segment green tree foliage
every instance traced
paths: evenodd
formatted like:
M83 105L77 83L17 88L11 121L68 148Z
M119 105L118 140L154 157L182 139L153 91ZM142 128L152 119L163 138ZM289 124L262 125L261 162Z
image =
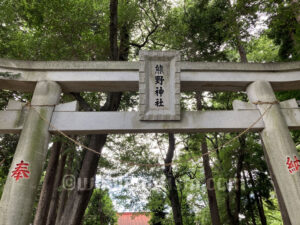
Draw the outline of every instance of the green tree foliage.
M50 1L31 1L27 0L23 1L18 1L12 0L3 2L8 11L13 11L12 16L6 16L2 17L2 24L0 32L10 32L10 36L6 34L6 41L0 44L0 48L3 56L11 58L42 60L105 60L109 53L108 44L108 1L104 0L90 0L84 1L80 0L68 1L62 1L58 0Z
M270 62L276 62L280 61L279 52L279 48L280 46L275 44L273 40L267 37L269 36L266 35L262 35L258 37L254 37L247 43L246 47L247 55L249 62L265 63ZM227 58L232 62L238 62L239 60L239 55L237 51L231 48L225 50Z
M153 190L150 194L148 198L148 202L146 206L146 207L151 213L150 225L163 225L166 217L166 197L164 193Z
M279 54L280 59L284 61L299 60L300 58L300 29L299 10L300 6L298 1L289 0L287 1L279 1L273 0L271 1L267 1L264 10L270 15L269 24L270 29L269 33L269 37L273 39L277 45L280 45Z
M188 12L186 13L188 26L189 26L189 32L191 35L192 40L195 44L193 51L197 53L191 58L196 58L193 60L206 60L210 61L215 60L219 58L224 58L224 55L222 54L221 47L226 37L226 33L221 27L227 12L226 9L228 8L226 1L195 1L193 5L188 8Z
M17 145L18 139L18 135L13 135L7 134L3 136L0 136L0 150L1 148L0 155L0 199L1 197L5 182L8 175L9 170L13 157Z
M223 52L224 46L229 46L242 52L242 48L245 44L245 41L250 37L249 30L255 23L257 19L258 3L257 1L249 0L240 0L232 2L228 0L217 0L213 1L205 0L193 1L187 7L187 11L185 14L185 20L189 28L188 34L189 32L190 41L194 43L194 48L191 50L195 53L190 56L194 60L206 60L204 61L227 60Z
M114 225L117 221L117 215L115 210L114 209L111 198L110 199L109 193L107 189L104 190L100 189L95 189L90 200L88 207L86 210L83 224L86 225Z

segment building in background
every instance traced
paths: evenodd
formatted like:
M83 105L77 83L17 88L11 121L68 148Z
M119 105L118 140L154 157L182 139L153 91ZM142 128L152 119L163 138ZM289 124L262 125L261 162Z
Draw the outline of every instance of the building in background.
M150 213L142 212L126 212L124 213L119 213L117 214L118 218L118 225L149 225L150 217Z

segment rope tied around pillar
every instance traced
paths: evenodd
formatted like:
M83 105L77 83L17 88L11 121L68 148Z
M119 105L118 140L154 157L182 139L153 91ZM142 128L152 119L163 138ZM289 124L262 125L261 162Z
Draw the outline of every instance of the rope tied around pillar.
M277 100L273 101L270 101L272 102L266 101L267 102L261 101L254 102L251 104L257 105L261 105L268 104L272 105L276 104L280 104L281 103Z
M50 105L45 105L47 104L39 105L34 105L30 103L32 102L27 102L25 105L25 107L30 107L28 108L33 107L55 107L56 105L57 104L53 105L54 104Z

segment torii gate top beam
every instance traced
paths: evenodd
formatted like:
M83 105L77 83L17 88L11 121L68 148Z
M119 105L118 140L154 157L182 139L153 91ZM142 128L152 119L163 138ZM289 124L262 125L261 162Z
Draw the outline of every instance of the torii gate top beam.
M44 80L50 80L58 82L62 88L64 92L99 91L138 91L139 71L139 62L123 62L91 61L87 62L61 61L50 61L46 62L34 61L24 61L0 59L0 72L10 72L21 75L17 78L10 78L0 77L0 89L5 89L29 92L33 91L37 81ZM180 62L181 74L181 91L192 91L196 90L209 91L244 91L249 84L257 80L265 80L270 82L274 90L295 90L300 88L300 62L263 64L249 63L245 64L241 63L223 63L191 62Z

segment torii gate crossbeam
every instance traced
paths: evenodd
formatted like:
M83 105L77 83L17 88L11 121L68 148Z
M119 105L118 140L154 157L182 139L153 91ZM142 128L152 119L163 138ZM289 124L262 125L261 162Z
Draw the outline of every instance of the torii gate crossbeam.
M50 62L24 61L8 60L0 59L0 72L9 72L21 75L18 79L0 78L0 89L6 89L29 92L33 92L37 82L43 80L55 81L59 84L64 92L101 91L138 91L139 87L138 83L139 79L139 62L74 62L70 61L62 62ZM265 80L271 83L274 91L287 90L298 90L300 86L299 71L300 73L300 62L260 64L252 63L216 63L180 62L181 76L181 91L193 91L197 90L206 91L245 91L249 84L258 80Z

